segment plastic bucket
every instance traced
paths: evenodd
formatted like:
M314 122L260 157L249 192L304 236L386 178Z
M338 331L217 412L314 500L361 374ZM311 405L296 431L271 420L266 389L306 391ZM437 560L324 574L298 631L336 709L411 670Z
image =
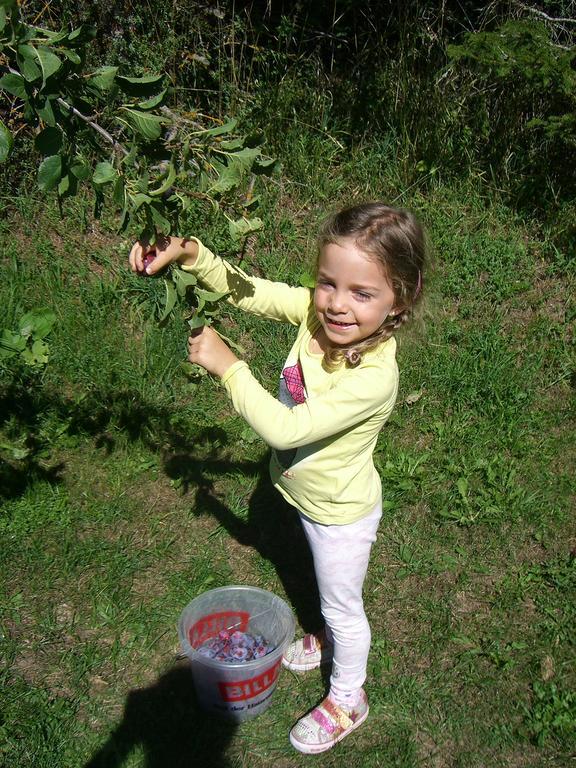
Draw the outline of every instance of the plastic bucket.
M279 597L262 589L246 586L227 586L205 592L190 602L183 610L179 620L178 631L182 649L190 661L193 680L199 704L204 709L236 721L241 721L255 717L268 708L280 673L282 656L286 648L293 638L295 630L295 619L289 606ZM208 658L198 653L197 649L210 638L215 637L222 630L238 630L254 635L261 635L274 649L264 656L251 661L230 663Z

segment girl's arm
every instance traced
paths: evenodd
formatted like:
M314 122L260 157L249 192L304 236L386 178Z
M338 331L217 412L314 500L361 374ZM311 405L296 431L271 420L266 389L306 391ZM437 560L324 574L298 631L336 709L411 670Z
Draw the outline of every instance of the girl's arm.
M150 275L156 274L171 263L178 263L184 270L192 272L197 275L204 286L213 291L229 293L226 301L244 310L263 317L290 323L297 325L306 317L311 299L311 294L309 289L249 276L240 268L215 255L196 238L163 237L152 247L139 242L133 246L129 258L132 269ZM150 256L152 259L146 269Z
M197 239L198 255L193 264L180 262L186 271L191 271L198 276L204 286L213 291L228 293L227 301L243 310L266 318L298 325L306 316L311 302L311 294L309 289L272 281L247 275L243 270L214 254Z
M396 399L398 380L396 364L376 362L348 371L332 389L324 394L310 398L303 403L291 408L284 406L262 387L252 374L246 363L238 361L229 366L222 377L222 381L237 411L272 448L283 450L299 447L342 433L377 413L385 419L392 410Z

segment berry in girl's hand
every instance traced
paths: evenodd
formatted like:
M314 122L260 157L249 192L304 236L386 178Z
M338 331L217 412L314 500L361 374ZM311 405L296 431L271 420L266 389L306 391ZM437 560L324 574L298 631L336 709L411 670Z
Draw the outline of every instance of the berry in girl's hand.
M148 276L146 270L151 263L155 260L156 256L156 251L150 251L144 256L143 261L143 268L140 274L144 276Z

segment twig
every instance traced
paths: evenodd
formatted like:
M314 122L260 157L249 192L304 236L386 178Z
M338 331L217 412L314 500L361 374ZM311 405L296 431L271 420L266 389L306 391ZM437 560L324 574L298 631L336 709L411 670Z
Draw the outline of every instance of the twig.
M535 14L541 17L550 22L557 23L565 23L576 24L576 18L572 18L552 17L539 9L528 6L522 3L518 3L519 7L527 11Z
M114 149L121 151L126 157L129 153L128 151L123 145L116 141L112 135L89 117L84 115L78 110L60 97L59 96L56 100L60 105L67 109L90 126L97 132L113 145Z
M86 123L110 143L112 144L115 149L121 152L126 156L129 154L128 150L121 144L107 131L90 117L83 114L76 108L69 104L63 99L61 97L57 97L56 101L63 107ZM8 66L1 66L0 71L7 71L15 75L21 76L20 72Z

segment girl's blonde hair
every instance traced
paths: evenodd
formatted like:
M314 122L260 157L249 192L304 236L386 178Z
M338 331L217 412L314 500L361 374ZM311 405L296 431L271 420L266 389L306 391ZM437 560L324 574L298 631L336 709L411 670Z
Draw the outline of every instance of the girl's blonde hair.
M422 297L423 275L426 259L426 240L423 228L415 216L410 211L391 207L380 202L369 202L343 209L329 218L321 228L318 238L319 253L328 244L341 245L343 241L350 240L371 259L380 264L393 290L395 298L395 314L389 316L375 333L361 341L347 346L331 347L325 352L324 359L329 368L334 368L344 360L348 366L354 367L360 363L363 353L373 349L392 336L395 331L410 318L416 302Z

